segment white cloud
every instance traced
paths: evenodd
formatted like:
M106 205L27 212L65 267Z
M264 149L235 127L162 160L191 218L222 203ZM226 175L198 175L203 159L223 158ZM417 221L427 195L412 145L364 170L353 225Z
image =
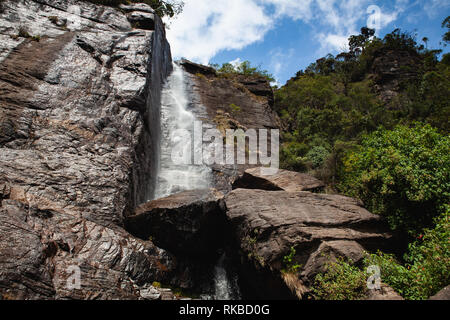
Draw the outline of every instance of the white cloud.
M313 28L323 50L342 50L346 45L349 35L357 33L368 17L367 7L377 1L371 0L219 0L213 2L209 0L185 0L184 10L170 25L168 36L175 58L184 57L205 64L220 51L227 50L239 50L253 43L263 40L267 32L276 26L276 22L284 18L289 18L309 23ZM385 27L396 19L401 7L406 4L409 0L396 0L396 9L391 12L382 10L380 17L380 27ZM274 70L281 70L282 66L278 63L272 63Z
M449 9L450 7L450 0L427 0L424 6L424 9L428 15L428 16L432 18L433 17L441 11L439 10L445 9Z
M312 5L315 0L259 0L260 3L272 6L274 10L274 16L277 18L284 17L286 16L295 20L300 20L309 21L313 18Z
M243 63L241 62L243 62L241 58L237 58L229 62L235 69Z
M261 40L269 29L272 23L272 19L264 11L264 7L259 5L254 0L232 0L212 2L208 0L186 0L184 10L171 25L168 31L168 38L175 56L180 57L184 57L204 63L208 63L212 57L222 50L241 49L248 45Z

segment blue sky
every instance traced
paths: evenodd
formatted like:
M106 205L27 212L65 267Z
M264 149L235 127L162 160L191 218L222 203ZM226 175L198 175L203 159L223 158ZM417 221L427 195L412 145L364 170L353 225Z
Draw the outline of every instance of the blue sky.
M299 70L305 68L312 62L328 53L337 53L344 50L349 35L357 33L365 25L377 27L377 35L381 37L397 28L413 32L417 30L417 41L426 36L430 39L428 46L432 48L442 48L447 52L449 48L444 48L439 44L445 31L440 24L450 13L450 0L395 0L391 1L359 0L185 0L184 12L174 20L169 21L168 37L171 44L174 58L184 57L203 64L248 60L274 74L279 84L283 84Z

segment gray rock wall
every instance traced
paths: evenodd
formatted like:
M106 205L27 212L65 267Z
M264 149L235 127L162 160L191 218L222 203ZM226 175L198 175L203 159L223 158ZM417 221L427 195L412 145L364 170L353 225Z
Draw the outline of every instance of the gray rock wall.
M49 0L29 1L6 1L5 11L0 17L1 48L0 83L0 176L23 194L24 199L43 209L49 208L81 216L103 225L121 225L123 214L151 197L153 188L151 183L158 157L160 93L163 82L171 70L170 48L165 38L164 26L159 18L155 17L155 30L132 29L125 14L114 9L79 1L63 1ZM30 36L39 37L39 41L17 35L26 31Z
M148 6L128 6L120 10L75 0L21 0L3 2L0 17L0 299L49 299L58 298L95 299L157 299L162 295L150 285L154 281L167 281L174 265L171 255L146 241L133 238L121 228L124 216L151 196L153 189L152 183L158 156L160 96L162 85L172 68L170 48L165 36L164 25ZM81 269L81 289L71 290L66 286L73 264Z

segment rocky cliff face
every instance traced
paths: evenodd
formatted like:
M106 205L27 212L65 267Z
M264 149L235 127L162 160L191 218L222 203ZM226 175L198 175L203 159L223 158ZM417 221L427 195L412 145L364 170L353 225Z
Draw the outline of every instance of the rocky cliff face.
M370 78L374 80L375 84L375 89L383 102L388 103L399 94L405 82L410 81L417 78L422 62L420 57L415 52L405 51L382 50L376 53L372 65Z
M181 64L188 73L189 86L191 101L190 110L209 128L217 128L224 137L227 129L237 130L241 128L244 132L250 129L279 129L281 125L280 119L273 109L274 95L269 83L265 78L252 76L238 75L232 75L226 76L220 75L212 68L196 64L182 59ZM248 168L256 166L248 165L213 165L214 181L214 186L218 189L225 192L231 191L231 184Z
M141 286L158 280L171 269L170 255L147 242L132 238L121 228L124 216L151 196L159 139L159 109L161 86L171 70L171 57L162 22L149 6L126 6L119 10L80 1L37 0L5 1L0 18L0 178L1 201L0 213L0 293L6 298L148 298L149 288L140 293ZM67 292L63 281L69 276L67 266L80 266L83 290ZM150 297L158 297L156 290Z
M200 292L211 288L215 275L227 288L225 266L230 264L241 277L240 284L244 298L303 298L313 277L325 264L324 255L332 257L343 256L358 261L365 249L378 249L391 244L391 235L385 231L383 221L368 212L355 200L339 196L315 194L323 189L323 183L309 176L285 171L268 178L261 176L258 169L248 169L248 165L213 165L215 190L194 190L146 203L154 194L161 138L160 108L162 87L172 68L170 49L165 37L164 25L150 7L141 4L112 8L74 0L22 0L2 2L0 23L0 299L171 299L174 295L151 284L158 282ZM228 129L278 129L280 122L273 109L273 94L269 84L262 78L237 75L230 77L218 76L214 69L183 60L191 112L209 128ZM283 258L293 247L296 251L293 260L303 266L301 273L286 273Z

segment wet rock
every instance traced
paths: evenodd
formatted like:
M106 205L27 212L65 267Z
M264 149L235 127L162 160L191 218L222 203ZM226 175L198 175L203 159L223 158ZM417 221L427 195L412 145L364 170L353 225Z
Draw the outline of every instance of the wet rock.
M127 218L126 227L132 234L142 239L151 239L157 245L180 257L212 258L215 252L219 248L224 237L224 231L226 222L221 201L223 196L220 192L214 190L201 190L187 191L170 196L166 198L151 201L137 208L134 215Z
M261 172L261 168L253 168L251 169L247 169L242 176L237 179L233 184L233 189L243 188L244 189L256 189L272 191L279 191L283 190L289 192L312 191L323 191L325 184L321 181L307 174L289 171L280 169L275 175L263 175Z
M245 293L251 297L280 299L299 298L297 292L305 292L304 286L310 286L309 279L320 271L323 265L320 254L325 252L337 256L343 256L356 260L361 259L362 250L388 249L392 238L387 226L379 216L372 214L360 206L359 202L350 198L335 195L315 194L307 192L292 193L283 191L272 191L236 189L225 197L227 212L243 263L240 277L245 283ZM296 254L292 257L292 263L302 266L297 275L298 288L290 286L284 280L282 270L287 268L284 257L290 254L294 248Z
M268 81L264 78L252 76L233 75L229 76L217 75L215 69L190 62L182 59L181 64L188 73L188 89L191 100L190 110L203 122L205 129L216 129L224 135L227 129L237 130L241 128L244 132L250 129L255 129L259 135L259 129L268 129L268 142L270 146L270 129L280 129L282 123L276 113L272 108L273 98L273 92ZM212 164L214 183L215 188L225 193L231 191L231 183L246 170L261 165L241 164Z

